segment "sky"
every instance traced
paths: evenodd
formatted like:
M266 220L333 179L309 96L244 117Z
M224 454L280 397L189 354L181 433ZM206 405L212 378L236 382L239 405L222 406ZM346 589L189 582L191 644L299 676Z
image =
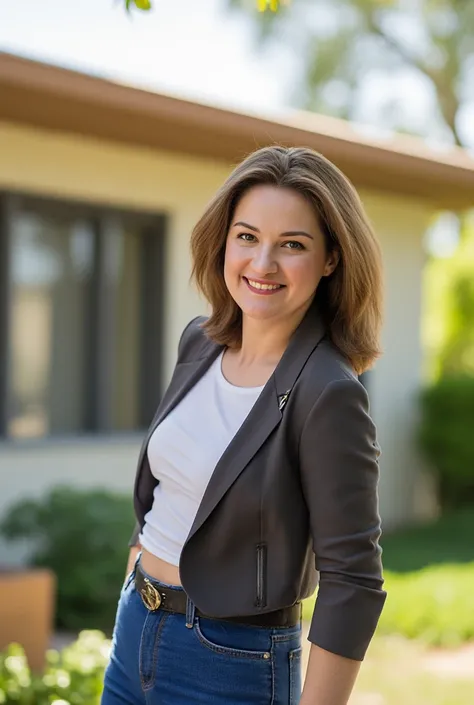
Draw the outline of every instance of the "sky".
M122 0L23 0L18 3L0 1L0 49L133 83L138 83L157 90L212 102L221 102L232 107L251 110L270 110L283 106L292 71L289 55L277 50L257 50L251 23L244 14L227 10L225 0L154 0L154 11L147 13L133 12L131 17L124 12Z
M259 41L250 15L229 10L227 0L154 0L154 10L149 13L133 12L131 16L125 13L122 0L25 0L15 3L0 0L0 49L132 83L137 83L155 90L218 103L243 110L273 112L287 106L294 94L295 78L299 73L301 57L280 42L262 45ZM392 78L390 86L374 72L365 82L357 120L362 123L372 121L382 97L403 91L415 129L426 120L430 98L429 92L420 89L419 81L410 74ZM317 19L321 26L325 20L321 10ZM247 0L253 8L256 0Z

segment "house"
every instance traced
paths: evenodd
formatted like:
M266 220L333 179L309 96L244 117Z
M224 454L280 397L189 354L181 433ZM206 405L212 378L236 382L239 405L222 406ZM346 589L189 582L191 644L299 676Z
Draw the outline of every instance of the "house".
M386 274L386 320L383 338L385 355L365 377L382 448L380 493L381 511L386 528L424 517L431 509L425 474L413 439L417 416L417 393L421 383L422 353L420 342L421 276L424 260L423 237L433 215L440 209L463 209L474 205L474 161L458 147L435 151L414 137L375 137L341 120L297 112L268 116L246 114L167 96L7 54L0 54L0 517L12 501L27 495L38 495L59 482L83 487L97 485L130 493L142 434L173 369L178 338L187 321L207 309L189 284L189 235L204 206L236 162L257 147L272 143L311 146L335 162L356 184L382 244Z

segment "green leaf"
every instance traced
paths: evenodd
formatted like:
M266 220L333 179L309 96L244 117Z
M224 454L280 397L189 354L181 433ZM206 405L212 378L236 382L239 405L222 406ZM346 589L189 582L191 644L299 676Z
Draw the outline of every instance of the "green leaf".
M281 4L289 4L289 0L257 0L257 8L259 12L264 12L268 10L273 12L277 12Z
M151 0L125 0L125 6L126 10L130 12L132 4L138 9L143 11L147 11L151 9L152 5Z

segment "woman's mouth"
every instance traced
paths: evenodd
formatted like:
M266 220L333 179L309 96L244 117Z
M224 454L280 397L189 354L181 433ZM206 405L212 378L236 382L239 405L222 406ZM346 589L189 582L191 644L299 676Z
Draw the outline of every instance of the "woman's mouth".
M260 280L249 279L246 277L242 277L250 290L255 293L262 295L269 295L274 294L284 288L284 285L273 282L267 282Z

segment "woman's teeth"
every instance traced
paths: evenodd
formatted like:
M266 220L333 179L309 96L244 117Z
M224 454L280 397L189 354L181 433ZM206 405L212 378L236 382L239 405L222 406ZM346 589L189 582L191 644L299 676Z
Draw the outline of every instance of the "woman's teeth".
M282 285L278 284L272 285L268 284L264 284L248 279L249 284L254 288L264 290L275 290L281 288Z

